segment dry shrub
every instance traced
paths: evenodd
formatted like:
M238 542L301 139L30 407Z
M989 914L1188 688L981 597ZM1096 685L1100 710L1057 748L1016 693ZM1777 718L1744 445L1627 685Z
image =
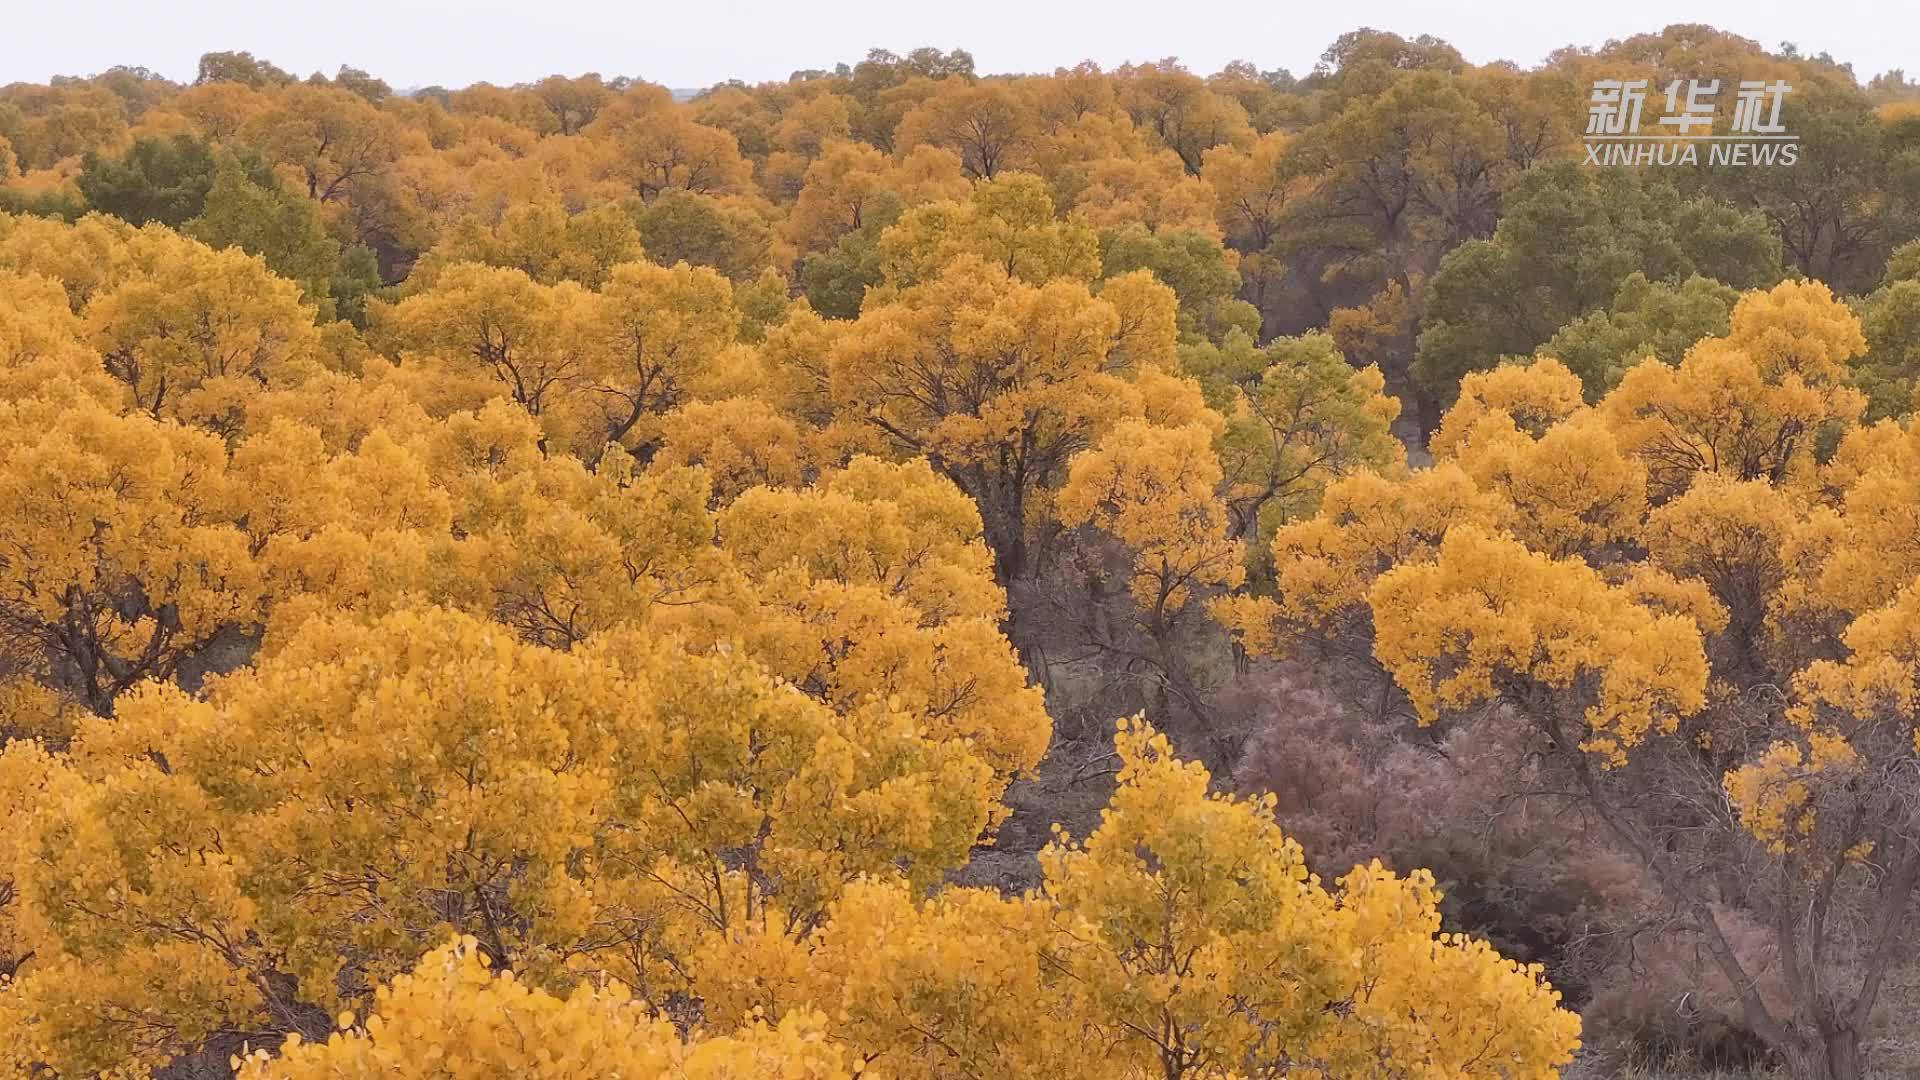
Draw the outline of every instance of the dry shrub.
M1218 700L1221 713L1240 716L1252 731L1233 779L1237 790L1274 794L1278 822L1305 848L1312 870L1328 879L1374 857L1402 871L1422 866L1432 870L1446 894L1441 907L1449 928L1486 938L1508 957L1543 964L1570 1006L1584 1010L1588 1047L1619 1065L1674 1060L1737 1067L1757 1059L1761 1045L1742 1024L1736 998L1692 932L1664 906L1643 867L1614 847L1609 836L1544 768L1524 729L1491 708L1431 730L1357 709L1323 672L1301 664L1258 665ZM1735 945L1765 970L1757 927Z
M1621 1069L1643 1064L1708 1069L1750 1069L1770 1058L1766 1047L1743 1023L1736 990L1709 958L1698 934L1674 919L1662 925L1622 936L1624 942L1615 963L1602 975L1593 998L1583 1012L1589 1055ZM1784 995L1769 961L1772 943L1766 931L1739 912L1721 911L1720 921L1744 969L1764 973L1758 990L1772 1008L1784 1007Z

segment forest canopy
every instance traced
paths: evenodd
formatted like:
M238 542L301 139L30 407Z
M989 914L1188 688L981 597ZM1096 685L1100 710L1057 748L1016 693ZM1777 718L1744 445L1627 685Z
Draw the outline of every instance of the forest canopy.
M0 1078L773 1077L1539 1078L1647 1064L1781 1067L1802 1080L1857 1080L1900 1060L1920 873L1920 84L1688 24L1517 65L1473 65L1442 39L1354 30L1307 73L1160 62L992 76L962 50L925 49L684 94L631 76L555 75L527 85L402 89L354 67L303 78L245 52L207 53L189 85L135 67L0 88L0 840ZM1791 84L1779 116L1799 141L1793 165L1594 167L1581 152L1596 80Z

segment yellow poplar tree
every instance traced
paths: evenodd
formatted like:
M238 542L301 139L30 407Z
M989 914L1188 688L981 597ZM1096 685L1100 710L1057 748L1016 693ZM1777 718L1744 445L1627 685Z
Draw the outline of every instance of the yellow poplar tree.
M1533 968L1500 959L1485 943L1440 933L1433 882L1423 871L1403 879L1376 865L1357 868L1330 889L1307 872L1301 850L1273 824L1270 802L1209 794L1206 770L1175 758L1164 736L1133 720L1118 733L1119 786L1097 829L1084 841L1061 835L1042 853L1043 886L1011 899L981 890L949 889L922 903L896 887L857 885L839 899L812 950L803 954L775 938L747 937L723 953L733 961L715 974L708 998L741 1013L820 1009L834 1038L858 1049L884 1075L921 1078L969 1075L1220 1078L1253 1075L1370 1075L1379 1070L1418 1076L1551 1077L1570 1059L1580 1025Z
M563 998L491 969L485 951L469 936L426 955L414 969L378 989L370 1016L322 1042L287 1041L277 1058L261 1048L237 1060L241 1080L315 1080L348 1077L418 1080L449 1075L510 1075L542 1080L594 1075L671 1076L688 1080L853 1080L864 1063L824 1037L821 1017L793 1012L776 1026L758 1022L731 1034L683 1040L671 1021L640 1006L617 984L598 990L584 983Z
M65 1075L164 1062L222 1031L289 1032L320 1039L338 1010L364 1004L374 985L402 972L449 932L472 935L496 965L562 989L583 976L617 979L655 1007L683 993L704 941L750 927L804 938L847 882L863 877L927 888L960 862L987 824L997 788L991 767L962 740L942 737L878 700L839 715L726 652L692 654L638 631L610 633L567 653L523 643L497 625L438 609L375 619L315 618L258 668L220 680L205 701L159 686L123 702L116 720L85 725L24 828L13 880L23 902L21 930L35 957L4 992L6 1036Z
M35 399L0 406L0 484L10 510L0 521L0 631L11 670L32 673L100 714L110 713L122 692L147 678L166 678L224 638L250 632L263 616L264 575L231 508L225 448L215 436L143 416L118 416L90 399L63 405Z
M1027 532L1036 497L1062 482L1068 459L1116 421L1142 411L1141 398L1123 373L1143 360L1171 358L1173 333L1171 293L1148 278L1094 297L1078 282L1059 280L1032 286L973 256L962 256L925 284L903 291L894 302L869 308L833 349L829 386L842 414L876 430L898 451L923 456L978 503L1003 578L1017 576L1025 568Z
M1323 651L1387 679L1424 724L1486 708L1533 731L1543 780L1584 807L1699 931L1703 955L1734 988L1742 1020L1801 1077L1853 1079L1867 1074L1864 1035L1886 976L1896 932L1920 884L1920 848L1908 838L1915 744L1914 430L1889 424L1858 426L1864 402L1848 364L1862 352L1858 321L1819 284L1791 282L1740 298L1727 334L1698 341L1675 367L1646 359L1591 409L1581 403L1579 380L1551 359L1470 376L1432 443L1439 464L1400 480L1356 477L1330 486L1320 514L1276 533L1276 595L1219 601L1216 609L1255 652ZM1765 926L1776 991L1762 992L1752 958L1736 947L1736 924Z

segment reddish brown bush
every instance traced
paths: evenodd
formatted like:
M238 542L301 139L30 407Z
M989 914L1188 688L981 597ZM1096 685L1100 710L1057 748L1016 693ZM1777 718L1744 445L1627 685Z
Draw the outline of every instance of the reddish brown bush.
M1586 1011L1586 1043L1618 1062L1681 1059L1707 1064L1742 1064L1759 1053L1759 1042L1742 1028L1731 990L1700 949L1691 931L1661 907L1642 867L1618 852L1572 800L1561 797L1519 728L1491 715L1472 716L1441 730L1372 717L1335 690L1326 675L1302 664L1258 665L1218 700L1221 715L1240 718L1251 730L1232 782L1242 792L1271 792L1282 827L1303 845L1313 871L1330 878L1374 857L1398 869L1431 868L1446 894L1441 908L1451 928L1484 937L1510 957L1544 964L1569 1003ZM1755 950L1762 936L1756 933L1741 948Z

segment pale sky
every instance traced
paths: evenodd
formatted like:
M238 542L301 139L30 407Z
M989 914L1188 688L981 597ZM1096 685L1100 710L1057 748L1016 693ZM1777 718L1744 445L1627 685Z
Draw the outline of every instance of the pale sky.
M522 82L556 72L635 76L674 87L699 88L728 78L783 79L793 70L856 61L872 46L904 52L921 45L969 49L981 72L1047 71L1088 58L1105 66L1173 56L1206 74L1237 58L1303 75L1338 34L1365 25L1410 36L1425 32L1446 38L1475 63L1506 59L1530 66L1563 44L1591 45L1678 22L1704 22L1774 47L1791 40L1806 53L1830 52L1864 79L1894 66L1920 73L1920 9L1910 0L1758 0L1646 4L1555 0L1486 0L1476 5L1398 0L1296 3L1291 0L1054 0L670 0L516 0L432 0L343 0L297 5L281 0L9 0L0 21L0 82L44 81L54 74L90 74L117 64L142 65L182 82L192 79L201 52L245 49L301 76L347 64L366 69L397 87Z

